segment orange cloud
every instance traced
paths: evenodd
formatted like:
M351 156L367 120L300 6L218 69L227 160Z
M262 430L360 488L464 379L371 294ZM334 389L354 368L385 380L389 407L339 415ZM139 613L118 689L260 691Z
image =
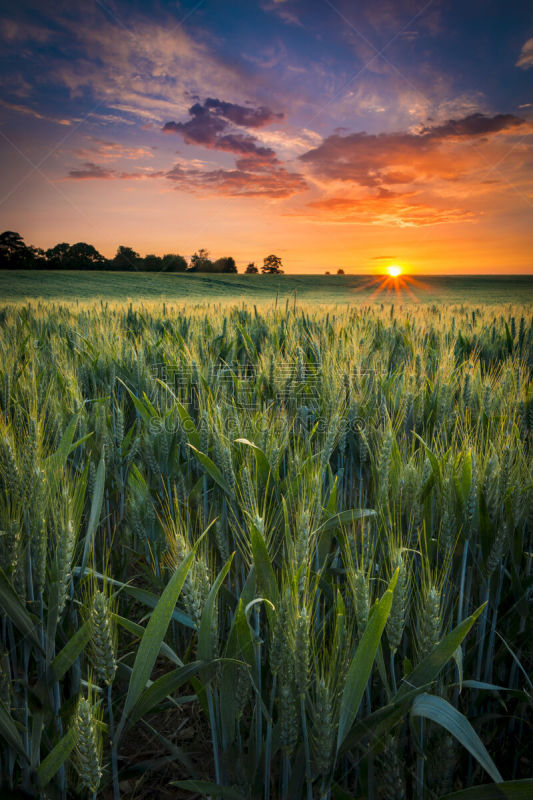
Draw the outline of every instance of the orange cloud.
M472 221L474 216L470 210L455 208L441 208L426 202L410 200L412 193L395 193L382 189L378 194L359 198L331 197L309 202L297 215L310 216L313 220L327 223L331 222L369 225L382 225L404 227L414 227L441 224Z
M476 113L457 119L421 126L417 130L376 134L360 132L349 134L337 133L328 137L317 147L299 157L324 195L294 213L323 221L407 227L472 221L491 208L485 203L482 210L476 200L494 193L494 182L500 182L499 190L505 190L509 184L518 191L530 161L530 146L524 140L533 130L525 120L510 114L487 115Z
M443 145L457 142L470 141L502 132L516 129L525 124L524 120L510 114L502 114L491 117L480 114L472 114L462 119L449 121L443 124L421 128L419 132L407 132L372 134L361 132L344 135L337 134L329 136L317 147L298 157L317 177L328 180L351 181L365 187L375 187L400 182L393 177L403 170L411 170L415 166L419 175L456 179L461 173L462 161L455 158L452 162L442 151Z

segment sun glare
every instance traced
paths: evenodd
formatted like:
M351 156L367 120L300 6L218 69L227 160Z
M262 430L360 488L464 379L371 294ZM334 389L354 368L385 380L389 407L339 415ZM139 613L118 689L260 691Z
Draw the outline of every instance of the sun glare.
M392 265L387 267L387 272L389 276L395 278L399 277L402 273L402 269L400 266L396 265Z

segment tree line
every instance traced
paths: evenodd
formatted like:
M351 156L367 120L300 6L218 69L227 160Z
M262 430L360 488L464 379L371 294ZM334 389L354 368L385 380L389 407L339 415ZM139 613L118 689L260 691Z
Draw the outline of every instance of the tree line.
M64 242L46 250L26 244L19 233L12 231L5 231L0 236L0 269L55 269L166 272L193 272L234 274L238 272L234 257L228 256L212 260L207 249L201 249L192 255L189 261L182 255L169 253L162 256L150 254L143 257L132 248L121 245L112 259L105 258L93 245L82 242L71 244ZM261 270L252 262L247 265L244 274L257 274L260 270L264 274L283 274L281 258L272 254L264 258Z

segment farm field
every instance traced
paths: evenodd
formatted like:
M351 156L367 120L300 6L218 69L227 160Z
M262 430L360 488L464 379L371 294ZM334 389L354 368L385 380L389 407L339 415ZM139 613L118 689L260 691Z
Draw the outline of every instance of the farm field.
M179 302L183 301L206 302L222 301L270 303L278 296L283 299L296 297L300 301L320 303L355 303L372 301L416 303L459 304L466 302L477 304L533 303L533 276L425 276L402 279L399 286L381 276L331 275L223 275L146 273L120 273L100 271L0 270L0 301L19 302L34 300L92 302L96 300L121 301L131 300Z
M0 676L0 789L45 798L228 798L232 800L422 800L533 797L533 624L531 610L533 535L533 278L428 278L415 303L373 301L361 278L145 275L0 272Z

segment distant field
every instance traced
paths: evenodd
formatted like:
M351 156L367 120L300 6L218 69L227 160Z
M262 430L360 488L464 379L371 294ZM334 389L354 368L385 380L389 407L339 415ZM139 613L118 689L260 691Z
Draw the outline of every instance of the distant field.
M102 299L113 301L160 301L177 302L184 300L197 302L208 301L233 301L244 299L253 302L267 302L295 297L310 302L334 303L385 302L424 302L454 304L466 302L498 304L505 303L533 303L533 276L502 276L420 277L409 279L408 288L403 288L398 292L379 284L381 279L375 276L349 276L295 275L269 276L127 273L56 271L0 271L0 302L16 302L30 300L80 301L85 302Z

